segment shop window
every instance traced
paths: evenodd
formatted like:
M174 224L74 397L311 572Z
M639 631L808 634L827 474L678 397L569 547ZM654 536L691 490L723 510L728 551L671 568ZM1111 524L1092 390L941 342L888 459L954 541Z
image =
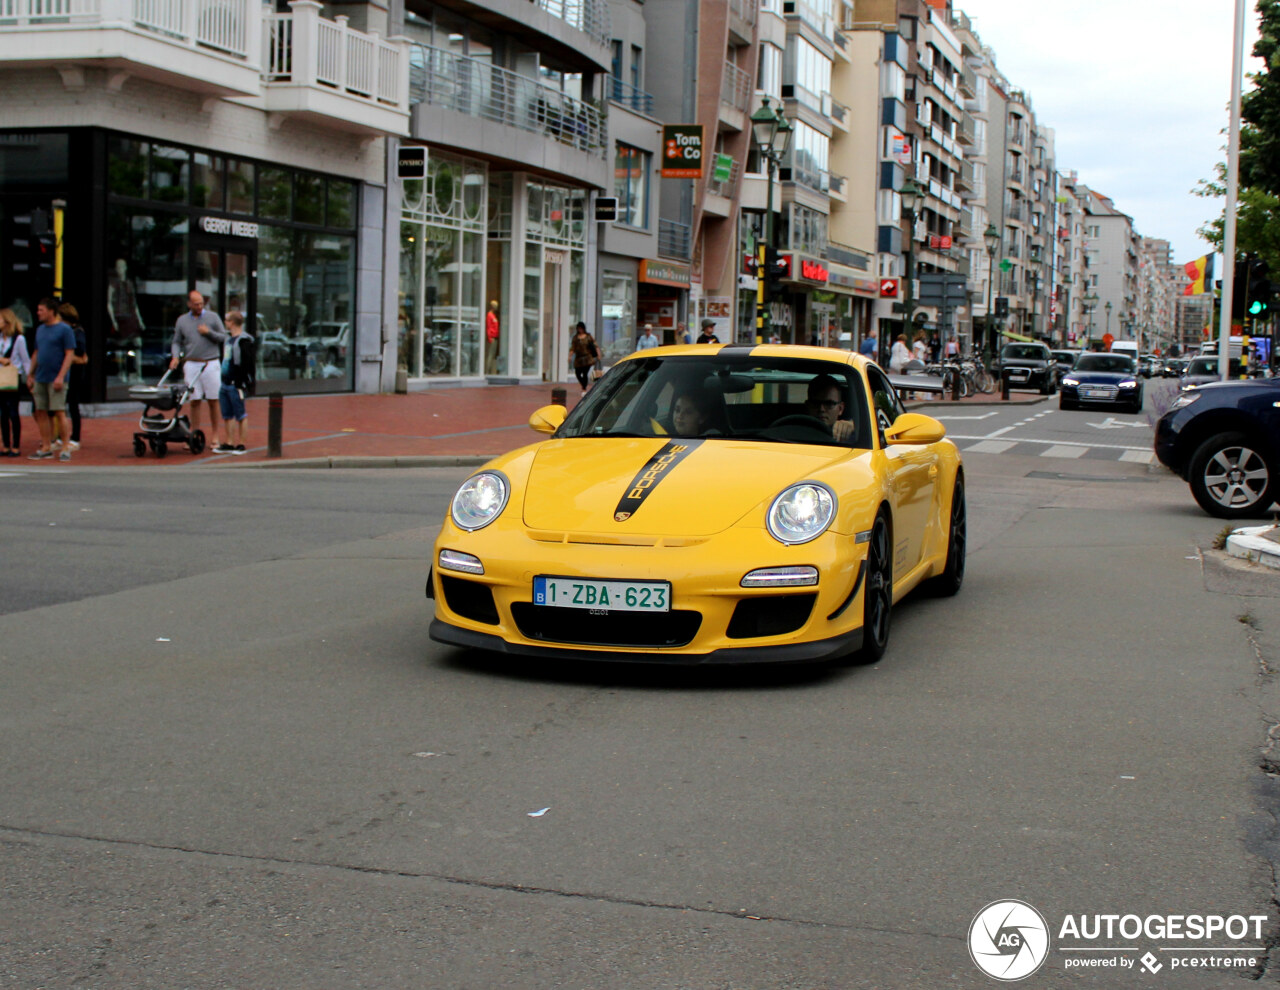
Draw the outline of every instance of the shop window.
M355 184L347 181L330 179L328 183L328 202L327 225L331 227L344 228L353 228L355 224Z
M220 211L224 209L224 194L225 190L224 175L225 162L223 158L196 151L192 158L192 206Z
M300 223L319 225L324 224L325 190L324 179L319 176L299 173L295 175L293 219Z
M148 177L148 148L147 143L113 135L108 142L108 188L110 193L121 196L140 199L147 199Z
M190 153L185 149L153 144L151 148L150 161L150 198L159 202L178 203L188 203L188 186L190 167Z
M292 189L291 174L284 169L262 165L259 169L259 215L266 219L288 220L291 216L292 200Z
M227 162L226 171L226 208L231 213L254 214L254 201L255 165L251 163L232 159Z
M9 133L0 136L0 184L5 186L44 187L64 185L69 180L68 163L68 136L64 133Z

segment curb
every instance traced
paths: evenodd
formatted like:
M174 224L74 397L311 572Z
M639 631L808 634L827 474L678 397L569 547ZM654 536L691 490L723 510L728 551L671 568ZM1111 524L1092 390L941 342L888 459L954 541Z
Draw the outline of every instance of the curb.
M1234 557L1250 560L1280 570L1280 545L1274 540L1261 534L1275 531L1276 526L1268 525L1236 529L1226 540L1226 552Z
M377 468L458 467L481 466L499 455L426 455L404 456L337 456L289 459L221 464L217 468L238 470L253 469L279 469L302 468L306 469Z

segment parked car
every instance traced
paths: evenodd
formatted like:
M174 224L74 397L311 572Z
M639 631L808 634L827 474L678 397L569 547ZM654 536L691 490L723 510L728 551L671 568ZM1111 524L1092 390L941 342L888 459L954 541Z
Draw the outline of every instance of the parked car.
M1264 516L1280 490L1280 379L1257 379L1245 381L1213 382L1182 392L1156 426L1154 443L1157 459L1188 481L1195 500L1211 515L1231 519Z
M1161 366L1160 359L1154 355L1148 354L1140 357L1138 363L1138 373L1144 378L1148 379L1158 374Z
M1001 349L1000 358L1003 378L1008 381L1010 388L1019 389L1038 389L1042 395L1050 395L1056 391L1059 377L1057 362L1052 353L1044 343L1009 343Z
M1141 411L1143 400L1143 388L1132 358L1119 353L1083 353L1071 371L1061 381L1060 408L1064 410L1077 408L1083 404L1120 404L1133 413Z
M1166 358L1163 364L1162 373L1162 377L1171 378L1179 378L1185 370L1189 361L1184 358Z
M1078 349L1058 349L1052 351L1053 356L1058 369L1058 378L1060 382L1065 374L1071 370L1082 351Z
M427 594L435 600L431 639L457 646L526 656L530 664L566 658L667 663L818 662L859 652L861 660L876 660L886 651L892 605L923 581L940 594L956 594L962 584L966 541L964 482L960 454L938 420L905 410L884 373L862 356L842 350L764 345L750 348L680 345L650 349L621 359L569 413L562 404L542 407L529 419L542 441L503 455L472 474L455 493L437 540Z

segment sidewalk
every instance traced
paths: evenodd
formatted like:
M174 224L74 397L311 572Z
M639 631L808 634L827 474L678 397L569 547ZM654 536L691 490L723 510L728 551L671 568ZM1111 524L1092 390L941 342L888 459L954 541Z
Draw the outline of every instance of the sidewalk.
M281 459L267 459L268 399L261 396L248 401L250 444L246 455L216 454L209 451L195 457L181 444L171 444L163 460L148 449L144 457L134 456L133 440L142 406L137 403L122 403L120 412L105 417L85 418L82 423L82 449L74 453L70 464L54 459L33 462L26 457L36 449L37 430L31 416L23 417L23 457L0 460L0 468L136 467L142 469L175 467L308 466L420 466L446 464L475 464L540 439L528 426L528 418L538 408L551 402L552 385L444 387L406 394L290 395L283 399ZM947 399L907 402L908 407L925 413L957 405ZM966 398L959 405L1001 404L999 394ZM1029 404L1045 400L1029 393L1014 393L1010 404ZM573 384L565 386L570 408L578 400L578 388Z

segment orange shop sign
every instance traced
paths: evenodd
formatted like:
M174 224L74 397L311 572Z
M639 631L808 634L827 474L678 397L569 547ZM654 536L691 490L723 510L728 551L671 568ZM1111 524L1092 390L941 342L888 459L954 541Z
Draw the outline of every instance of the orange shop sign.
M638 276L639 282L664 285L680 288L689 288L691 283L690 270L688 266L675 264L663 261L645 259L640 262Z

